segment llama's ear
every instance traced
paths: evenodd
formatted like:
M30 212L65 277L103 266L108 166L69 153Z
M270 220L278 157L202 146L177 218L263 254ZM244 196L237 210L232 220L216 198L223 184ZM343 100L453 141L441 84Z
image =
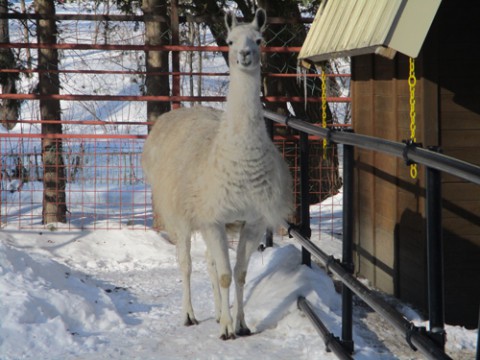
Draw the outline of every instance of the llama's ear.
M256 26L260 32L263 32L266 26L266 13L264 9L260 8L256 10L255 17L253 21L253 22Z
M237 21L236 17L233 12L228 11L225 15L225 23L227 28L229 32L235 27L237 26Z

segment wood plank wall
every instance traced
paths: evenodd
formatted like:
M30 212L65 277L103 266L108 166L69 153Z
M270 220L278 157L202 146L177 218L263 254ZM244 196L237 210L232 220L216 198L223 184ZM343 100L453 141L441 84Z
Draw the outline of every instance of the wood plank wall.
M412 180L403 161L364 150L357 150L355 155L356 163L356 197L354 206L356 214L356 270L358 275L366 277L374 286L416 305L421 309L426 309L427 300L426 279L424 169L420 166L417 180ZM478 45L479 23L476 18L480 6L474 2L461 4L446 0L442 4L416 64L416 71L418 79L416 92L417 140L425 146L440 146L444 153L480 165L480 49ZM480 207L480 186L467 183L449 175L442 177L445 262L446 322L473 327L477 327L480 298ZM352 112L355 132L397 141L409 138L410 124L409 111L408 58L399 54L391 61L379 56L367 55L352 58Z

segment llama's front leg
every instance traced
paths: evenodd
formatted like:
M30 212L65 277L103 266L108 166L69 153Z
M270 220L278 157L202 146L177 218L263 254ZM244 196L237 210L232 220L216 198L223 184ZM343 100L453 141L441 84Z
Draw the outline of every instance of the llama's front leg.
M245 319L243 299L244 295L244 287L246 280L247 271L249 260L253 252L257 249L260 242L266 229L263 223L255 223L251 224L247 223L242 230L237 249L237 259L234 271L235 285L235 298L234 303L235 325L235 331L238 336L246 336L252 333L246 324Z
M221 329L220 334L220 338L224 340L235 338L235 334L233 331L233 323L229 306L229 289L232 279L232 273L229 259L227 238L224 226L217 224L215 225L207 226L202 229L202 234L207 245L208 250L214 262L217 275L217 279L219 286L219 290L221 303L220 312L220 321L219 321Z
M217 322L220 322L221 312L221 298L217 272L215 262L215 260L207 249L206 253L207 265L210 278L212 284L212 288L214 296L215 310L215 317Z
M189 326L199 324L195 317L191 300L191 277L192 267L190 251L191 249L191 240L190 235L187 236L177 237L177 255L178 261L182 276L183 291L182 308L183 318L183 322L185 326Z

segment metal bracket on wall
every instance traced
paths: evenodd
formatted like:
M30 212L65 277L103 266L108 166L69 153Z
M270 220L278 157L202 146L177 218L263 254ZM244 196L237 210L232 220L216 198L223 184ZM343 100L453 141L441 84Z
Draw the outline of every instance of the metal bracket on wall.
M410 159L408 155L410 151L414 151L418 147L423 147L422 143L418 143L413 141L412 139L407 139L409 140L402 140L402 141L405 145L402 155L406 165L409 166L413 164L416 164L416 162Z

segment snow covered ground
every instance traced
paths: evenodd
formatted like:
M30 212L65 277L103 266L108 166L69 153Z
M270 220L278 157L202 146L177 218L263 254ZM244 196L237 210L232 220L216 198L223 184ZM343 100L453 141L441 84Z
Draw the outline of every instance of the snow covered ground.
M201 324L191 327L182 326L180 314L181 280L176 266L175 247L152 230L111 230L107 231L63 230L60 225L44 231L24 231L9 225L0 231L0 319L0 359L258 359L334 359L335 355L327 352L321 339L296 305L297 296L303 295L312 303L317 313L335 334L340 334L340 295L336 292L332 281L323 270L315 266L311 269L300 264L300 251L289 239L276 237L276 247L254 254L249 268L245 296L247 321L255 335L222 342L218 337L218 326L214 319L213 301L204 258L204 244L198 235L194 238L192 251L194 271L192 281L194 307ZM356 359L422 359L421 355L399 345L404 340L363 306L356 307L354 335ZM448 327L448 350L455 359L474 359L476 332L457 327ZM412 310L402 306L409 316L421 320ZM232 261L236 252L231 249ZM375 334L371 327L381 331Z

